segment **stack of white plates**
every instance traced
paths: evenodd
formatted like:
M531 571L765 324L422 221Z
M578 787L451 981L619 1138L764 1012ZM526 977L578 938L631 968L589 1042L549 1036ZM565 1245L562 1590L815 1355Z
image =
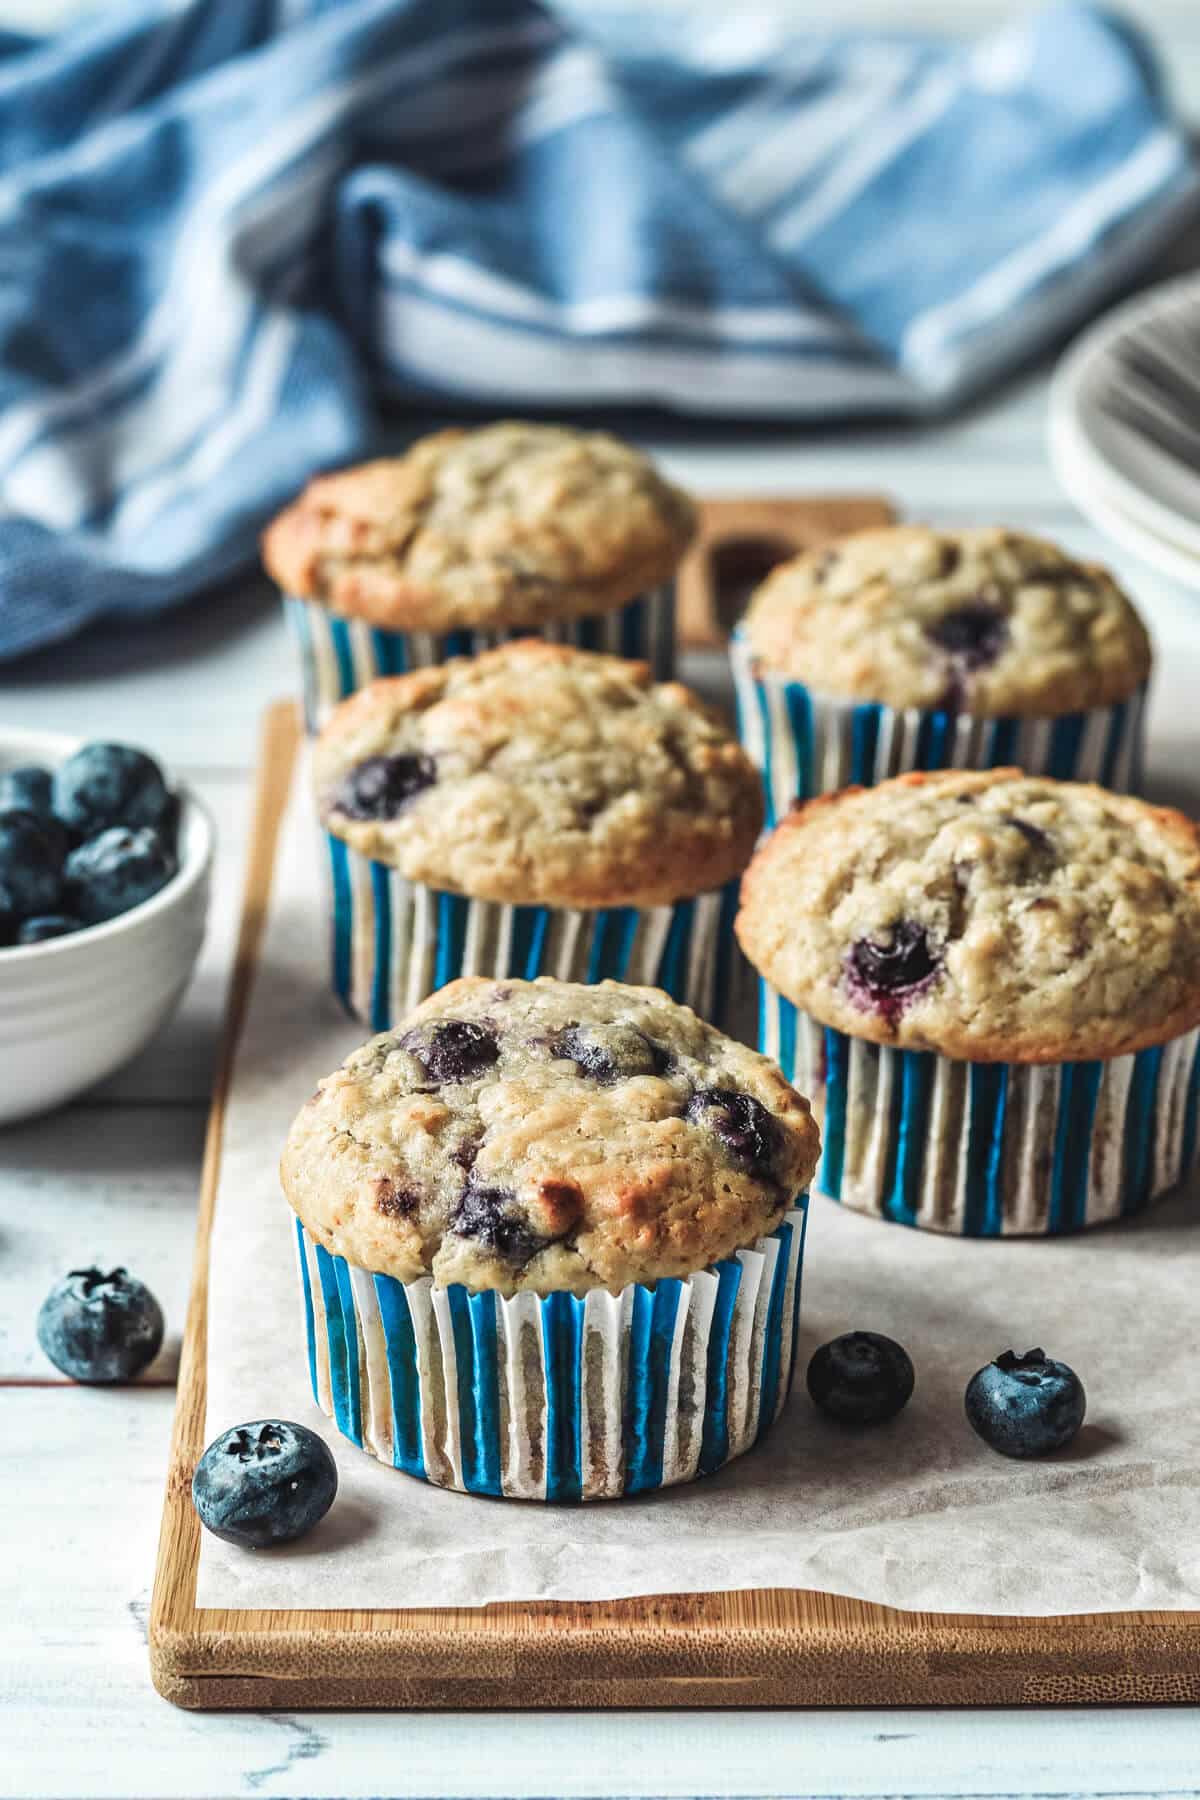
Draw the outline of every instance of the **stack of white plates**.
M1200 276L1193 274L1162 285L1114 310L1077 340L1059 364L1052 382L1049 417L1050 455L1060 480L1085 515L1111 538L1175 580L1200 589Z

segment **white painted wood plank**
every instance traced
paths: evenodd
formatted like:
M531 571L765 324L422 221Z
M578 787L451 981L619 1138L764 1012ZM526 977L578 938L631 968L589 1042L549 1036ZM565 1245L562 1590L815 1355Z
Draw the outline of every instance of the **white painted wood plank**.
M99 738L129 738L142 743L180 770L245 770L252 764L259 718L264 705L292 689L291 647L282 628L278 605L264 584L250 582L146 620L108 620L70 640L0 667L0 718L6 726L58 730Z
M36 1310L54 1282L74 1267L124 1265L152 1289L164 1311L168 1329L163 1351L146 1373L147 1379L174 1379L189 1284L205 1112L195 1107L112 1107L70 1108L47 1120L6 1130L0 1162L0 1381L59 1379L35 1340ZM113 1396L117 1410L141 1401Z
M92 1800L290 1795L503 1796L817 1796L1200 1793L1194 1749L1200 1713L1188 1711L957 1714L927 1712L466 1715L207 1715L179 1713L149 1687L145 1633L172 1400L162 1389L127 1393L66 1390L0 1392L0 1426L7 1455L0 1490L0 1543L21 1545L21 1555L0 1557L0 1796L34 1800L86 1795Z

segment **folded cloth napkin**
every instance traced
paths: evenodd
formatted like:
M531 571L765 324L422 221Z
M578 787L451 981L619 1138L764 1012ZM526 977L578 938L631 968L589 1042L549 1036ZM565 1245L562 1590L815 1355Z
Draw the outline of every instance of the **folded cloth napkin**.
M1137 37L1097 11L1060 5L970 47L891 36L813 33L736 8L628 17L565 0L140 0L106 6L90 23L41 44L0 37L0 657L16 655L106 612L151 612L228 574L252 555L257 527L315 469L371 451L379 398L555 411L636 400L712 415L929 414L1028 353L1146 258L1197 195L1197 175Z

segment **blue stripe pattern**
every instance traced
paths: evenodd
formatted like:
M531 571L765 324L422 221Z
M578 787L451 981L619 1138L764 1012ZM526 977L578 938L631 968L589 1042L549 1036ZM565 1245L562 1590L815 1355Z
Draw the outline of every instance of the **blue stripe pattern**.
M820 1029L824 1101L821 1159L813 1187L834 1199L842 1199L848 1176L846 1160L853 1047L874 1061L877 1092L886 1056L892 1070L881 1192L882 1215L897 1223L916 1226L930 1151L945 1152L930 1132L930 1104L938 1057L928 1052L882 1048L828 1028ZM957 1227L963 1236L998 1237L1005 1229L1008 1192L1020 1154L1019 1127L1009 1128L1012 1083L1023 1073L1020 1065L967 1063L964 1139L963 1216ZM1086 1227L1094 1123L1106 1066L1100 1061L1058 1064L1058 1094L1044 1175L1047 1203L1044 1230L1049 1236L1074 1232ZM1139 1212L1155 1197L1154 1147L1157 1122L1167 1098L1160 1089L1164 1047L1158 1045L1134 1054L1118 1153L1121 1157L1120 1208L1123 1215ZM809 1074L798 1061L797 1035L805 1023L795 1007L766 984L760 983L760 1047L777 1058L786 1078L803 1083ZM1200 1046L1189 1049L1192 1062L1183 1075L1179 1162L1180 1179L1194 1165L1200 1145Z
M975 1236L1000 1235L1003 1225L1005 1124L1007 1119L1009 1068L1002 1064L972 1064L968 1072L968 1126L964 1234ZM1053 1231L1065 1228L1055 1220L1052 1204L1049 1229ZM1076 1146L1076 1155L1087 1155L1087 1145ZM915 1171L915 1182L919 1185L921 1170ZM934 1060L931 1054L927 1057L931 1070Z
M1144 1208L1151 1196L1153 1169L1153 1142L1150 1125L1155 1115L1163 1051L1160 1046L1142 1051L1136 1058L1127 1103L1127 1117L1133 1123L1125 1139L1123 1213L1134 1213Z
M879 732L884 708L877 704L869 703L855 706L852 719L850 783L860 785L872 785L875 779Z
M778 1393L781 1369L786 1281L779 1276L786 1271L793 1227L790 1223L786 1223L774 1234L779 1244L778 1260L768 1302L761 1381L762 1400L757 1431L757 1440L761 1440L774 1420L769 1397Z
M543 1334L543 1358L546 1389L546 1498L553 1502L578 1501L582 1496L582 1340L584 1301L566 1293L546 1296L540 1303Z
M809 1196L806 1192L798 1201L797 1205L801 1213L800 1240L796 1255L795 1287L792 1302L792 1328L789 1367L780 1402L792 1390L799 1347L799 1322L801 1307L801 1288L804 1270L804 1261L809 1213Z
M1079 765L1079 756L1086 723L1086 714L1076 713L1057 718L1052 728L1048 766L1045 772L1056 779L1071 779Z
M343 841L327 833L327 842L330 859L332 890L332 981L334 991L348 1011L353 1011L351 994L353 905L349 871L349 850Z
M373 970L371 1005L371 1025L376 1032L386 1029L390 1021L391 920L389 870L381 864L370 864L373 893L375 921Z
M496 1298L492 1292L472 1293L458 1285L446 1289L455 1346L459 1426L464 1486L468 1492L495 1495L501 1494L500 1413L497 1362Z
M671 1392L672 1355L685 1285L679 1280L662 1280L653 1287L634 1287L621 1410L622 1492L629 1494L649 1491L663 1484ZM496 1495L503 1493L504 1425L500 1397L502 1359L497 1296L454 1285L445 1290L454 1346L455 1396L464 1488L471 1493ZM577 1502L584 1496L584 1299L560 1292L538 1299L545 1385L545 1499L554 1502ZM370 1277L384 1334L394 1467L428 1480L421 1419L437 1413L434 1396L422 1396L417 1337L407 1286L389 1276ZM349 1264L313 1243L319 1286L313 1294L308 1280L304 1229L296 1222L306 1307L321 1307L326 1327L332 1412L339 1429L361 1446L363 1442L357 1329ZM807 1196L794 1203L802 1214L798 1244L793 1223L786 1220L772 1235L778 1250L767 1300L760 1373L761 1395L756 1440L767 1432L791 1383L795 1362ZM743 1277L742 1263L734 1257L713 1267L718 1287L707 1355L698 1474L711 1473L729 1457L730 1355L736 1304ZM310 1379L319 1402L314 1332L310 1336ZM797 1261L789 1308L788 1283L792 1249ZM784 1341L790 1335L787 1368L783 1366Z
M829 785L874 785L894 772L939 770L955 765L957 714L938 709L901 713L873 701L854 704L817 695L805 685L748 670L745 639L738 634L741 656L735 655L738 736L760 762L764 782L768 828L774 826L788 806L824 791L830 769L821 752L825 738L836 738L839 753L835 761L840 776ZM1120 784L1135 791L1140 777L1139 741L1144 717L1139 699L1096 710L1107 718L1101 735L1088 738L1089 713L1063 715L1050 724L1046 751L1040 759L1027 740L1031 722L1014 716L985 721L968 766L980 769L1015 765L1060 779L1096 779L1111 787L1123 769L1129 774ZM908 723L915 716L915 738ZM772 694L782 702L772 708Z
M987 742L987 762L982 766L1003 767L1013 765L1017 760L1016 754L1020 722L1017 718L997 718L990 723Z
M320 1294L326 1325L335 1421L342 1432L360 1446L362 1442L358 1342L348 1266L343 1258L331 1256L319 1243L315 1248Z
M333 986L345 1006L354 1012L355 926L369 936L370 983L367 1022L378 1032L394 1025L392 998L396 962L405 959L410 944L395 927L391 893L391 869L358 856L332 834L327 834L333 877ZM588 984L628 978L642 914L635 908L617 907L589 913L591 936L584 978ZM433 989L441 988L462 973L472 906L486 906L460 895L430 889L425 891L434 924ZM508 955L503 967L489 970L499 978L530 979L553 971L545 966L557 909L546 907L513 907ZM699 927L695 900L677 902L651 980L674 998L690 1004L689 969ZM716 1022L725 1019L741 965L730 927L739 900L736 880L721 892L712 1014ZM369 874L371 909L359 919L351 876L356 868Z
M1126 729L1129 703L1123 702L1114 706L1107 736L1099 780L1101 785L1111 788L1114 784L1117 766ZM1138 790L1140 770L1134 769L1133 792Z
M148 614L228 577L255 557L258 529L314 472L377 452L380 399L411 419L456 404L562 410L650 403L694 413L789 418L888 412L927 418L1041 349L1170 242L1199 185L1185 133L1174 125L1150 49L1131 24L1076 0L1047 6L972 47L914 32L853 30L780 8L739 37L720 8L687 22L641 10L506 0L122 0L43 42L8 33L0 41L0 260L7 277L0 300L0 658L57 640L104 613Z
M911 1225L915 1223L914 1195L918 1192L928 1134L929 1106L934 1075L934 1060L931 1054L914 1052L906 1055L900 1065L891 1100L891 1128L888 1139L888 1172L885 1178L884 1215L896 1222Z
M634 1289L624 1421L626 1471L625 1492L643 1492L661 1486L663 1477L668 1386L673 1339L682 1285L679 1280L662 1280L652 1289L639 1286Z
M726 1379L737 1298L743 1275L742 1264L734 1258L718 1262L711 1271L719 1280L710 1329L707 1368L707 1392L699 1467L701 1475L712 1472L727 1460L729 1449L729 1391Z
M473 656L497 645L542 634L537 626L520 626L492 631L459 629L445 634L399 632L352 622L317 602L284 595L284 608L300 658L306 730L316 734L332 708L374 679L400 675L420 667L440 664L456 657ZM547 630L554 638L579 648L602 650L611 643L620 654L650 662L657 680L669 679L674 671L674 582L666 582L651 592L635 598L613 613L556 621ZM369 645L370 656L362 656L361 645ZM360 642L360 654L355 651L355 634Z
M305 1236L301 1222L297 1217L295 1224L302 1294L304 1305L306 1343L310 1380L315 1396L317 1391L317 1365L313 1298L305 1248Z
M391 1400L391 1418L394 1466L423 1479L425 1471L421 1432L421 1388L414 1326L404 1284L376 1274L372 1279L384 1334Z

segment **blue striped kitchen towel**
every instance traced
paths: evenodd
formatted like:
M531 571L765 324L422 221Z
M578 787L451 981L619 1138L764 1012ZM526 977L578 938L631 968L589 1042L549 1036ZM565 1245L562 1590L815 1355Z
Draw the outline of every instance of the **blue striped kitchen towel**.
M559 411L639 400L711 415L929 414L1030 352L1150 255L1197 196L1197 174L1138 37L1097 10L1060 4L973 46L890 35L800 31L792 19L721 7L651 20L557 0L113 0L80 27L41 43L0 37L0 657L61 637L102 612L151 612L228 574L252 556L257 527L316 468L361 456L377 444L379 400Z

